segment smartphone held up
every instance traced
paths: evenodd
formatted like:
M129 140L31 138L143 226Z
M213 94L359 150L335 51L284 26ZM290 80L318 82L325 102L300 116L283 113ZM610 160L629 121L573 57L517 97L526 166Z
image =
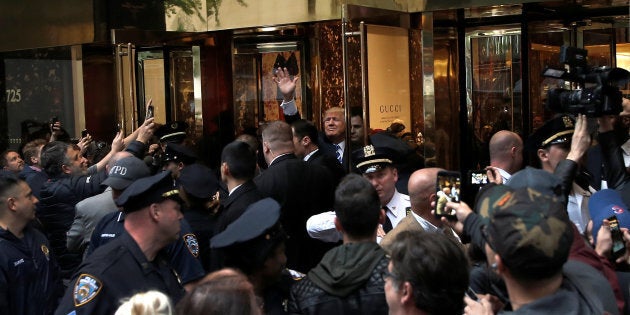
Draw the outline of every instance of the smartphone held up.
M625 242L624 242L622 233L619 226L619 222L616 216L614 215L606 219L609 223L610 232L611 232L612 243L612 247L611 251L613 259L617 260L616 259L624 255L626 251Z
M459 172L447 171L440 171L437 176L436 183L436 192L437 198L435 212L436 217L445 217L450 220L456 220L455 210L446 208L446 202L458 202L462 199L460 195L461 189L461 175Z

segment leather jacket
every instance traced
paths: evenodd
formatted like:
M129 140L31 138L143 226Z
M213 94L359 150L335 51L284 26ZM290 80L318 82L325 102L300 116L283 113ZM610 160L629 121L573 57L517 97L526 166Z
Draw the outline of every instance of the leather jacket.
M388 308L385 297L384 284L382 273L387 270L389 259L384 255L372 270L370 276L364 285L360 289L356 290L344 297L332 295L323 290L307 277L294 285L291 291L288 309L290 314L388 314Z

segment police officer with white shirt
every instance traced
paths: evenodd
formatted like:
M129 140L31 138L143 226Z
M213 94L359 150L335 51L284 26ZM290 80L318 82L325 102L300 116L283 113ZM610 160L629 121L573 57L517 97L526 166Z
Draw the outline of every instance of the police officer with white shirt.
M397 225L402 219L406 217L410 210L410 200L409 196L398 192L395 185L398 179L397 169L393 166L396 155L394 151L386 147L376 147L372 145L367 145L360 149L353 152L353 159L356 163L356 167L367 180L371 183L378 193L381 204L386 212L386 221L379 228L377 234L377 241L380 241L383 236ZM325 241L334 242L341 240L341 236L339 232L335 230L334 223L334 219L335 215L333 211L329 211L311 217L307 222L307 231L311 237Z

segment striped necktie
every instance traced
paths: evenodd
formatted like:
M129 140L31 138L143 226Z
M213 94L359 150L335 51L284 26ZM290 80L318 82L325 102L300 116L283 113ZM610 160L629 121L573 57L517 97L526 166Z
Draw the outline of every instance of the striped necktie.
M342 164L342 161L341 148L339 144L334 144L336 151L336 157L340 164L341 162Z

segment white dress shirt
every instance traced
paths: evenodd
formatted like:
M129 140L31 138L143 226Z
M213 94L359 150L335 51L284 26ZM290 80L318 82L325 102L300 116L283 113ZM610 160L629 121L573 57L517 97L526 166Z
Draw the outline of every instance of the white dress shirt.
M410 206L410 197L395 190L394 194L392 198L387 205L388 210L386 214L390 220L393 228L395 228L402 219L407 215L406 211Z
M337 242L342 240L342 234L336 230L334 222L336 216L334 211L328 211L310 217L306 223L306 230L310 237L327 242ZM387 205L389 209L386 213L392 224L392 227L396 227L401 220L406 216L406 210L410 205L410 200L408 195L402 194L396 190L393 197ZM376 241L380 241L379 237Z

